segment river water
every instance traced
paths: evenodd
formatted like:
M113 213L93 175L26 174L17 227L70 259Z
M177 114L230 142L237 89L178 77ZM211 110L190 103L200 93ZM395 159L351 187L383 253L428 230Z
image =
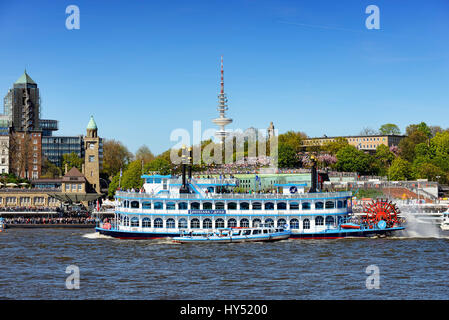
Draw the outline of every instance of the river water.
M446 234L435 237L400 236L391 238L323 240L289 240L271 243L214 244L188 245L175 244L167 240L120 240L98 235L91 229L10 229L0 234L0 299L208 299L260 299L264 300L337 299L449 299L448 277L449 273L448 247L449 238ZM66 279L74 274L65 270L68 266L76 266L79 271L79 289L67 290Z

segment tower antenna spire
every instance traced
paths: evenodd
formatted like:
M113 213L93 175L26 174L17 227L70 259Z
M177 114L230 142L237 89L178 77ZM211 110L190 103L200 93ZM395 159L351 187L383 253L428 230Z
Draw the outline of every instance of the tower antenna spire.
M224 73L223 60L223 56L221 56L221 60L220 71L221 75L220 86L220 92L218 96L218 105L217 109L219 112L219 117L212 120L214 124L216 124L219 128L215 134L217 138L220 138L221 142L224 143L226 137L229 133L225 130L225 126L231 123L232 119L225 117L225 111L228 110L227 101L227 97L224 91Z

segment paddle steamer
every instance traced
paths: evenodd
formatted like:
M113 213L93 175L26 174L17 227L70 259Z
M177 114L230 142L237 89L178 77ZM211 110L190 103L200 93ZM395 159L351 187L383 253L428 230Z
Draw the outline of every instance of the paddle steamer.
M290 238L331 239L349 237L362 237L387 234L404 229L399 224L393 204L383 201L378 201L372 205L363 218L354 221L351 203L352 193L348 191L342 192L318 192L316 165L312 169L312 181L310 189L305 193L305 185L293 184L276 184L277 193L233 193L234 189L238 186L238 180L231 178L192 178L191 165L186 175L188 164L183 164L181 177L169 175L149 174L141 176L144 181L143 187L136 191L116 191L116 204L114 220L97 224L96 230L101 234L124 239L149 239L179 236L182 231L187 229L202 230L239 227L243 228L254 227L262 223L277 227L282 227L287 224L291 232Z

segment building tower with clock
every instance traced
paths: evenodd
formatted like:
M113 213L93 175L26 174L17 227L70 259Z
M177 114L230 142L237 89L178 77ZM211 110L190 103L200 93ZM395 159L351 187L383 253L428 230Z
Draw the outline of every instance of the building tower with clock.
M87 126L87 133L84 139L85 158L84 165L84 175L91 186L93 190L98 193L101 193L100 178L100 172L102 168L103 152L102 139L98 137L98 128L92 115Z

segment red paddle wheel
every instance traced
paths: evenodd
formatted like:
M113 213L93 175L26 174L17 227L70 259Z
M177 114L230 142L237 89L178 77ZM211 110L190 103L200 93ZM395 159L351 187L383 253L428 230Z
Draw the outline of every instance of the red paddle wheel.
M390 201L382 199L376 199L364 206L364 211L366 215L363 218L363 222L367 224L371 228L381 220L385 221L387 227L391 227L398 224L398 215L400 211L395 204Z

